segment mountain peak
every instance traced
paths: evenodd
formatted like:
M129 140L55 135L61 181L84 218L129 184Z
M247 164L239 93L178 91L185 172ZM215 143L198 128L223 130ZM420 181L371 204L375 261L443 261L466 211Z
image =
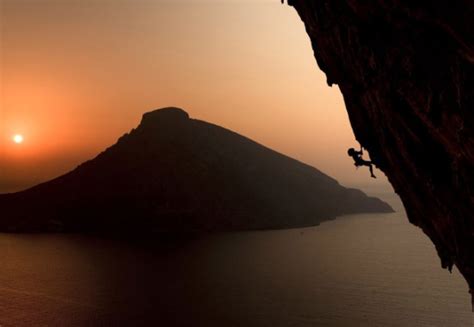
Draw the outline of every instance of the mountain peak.
M177 108L165 108L144 114L140 126L124 136L114 145L91 160L65 175L22 192L0 196L2 215L0 219L0 231L65 231L111 233L123 233L131 235L140 235L144 233L168 233L278 228L311 226L343 214L369 212L392 212L390 206L378 199L368 197L360 191L344 188L334 180L316 169L274 151L224 128L198 120L189 119L187 112Z
M157 109L143 114L142 119L140 125L145 126L164 123L168 124L169 123L174 123L186 121L189 119L189 114L181 108L173 107L167 107L165 108Z

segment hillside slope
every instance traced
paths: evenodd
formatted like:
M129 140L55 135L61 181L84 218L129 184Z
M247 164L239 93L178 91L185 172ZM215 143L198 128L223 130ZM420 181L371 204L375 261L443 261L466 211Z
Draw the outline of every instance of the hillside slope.
M271 150L231 131L202 121L190 119L187 113L178 108L166 108L144 114L140 125L94 159L84 163L71 172L53 180L24 191L0 196L2 211L0 229L4 231L67 231L113 233L135 233L284 228L315 225L325 220L344 214L368 212L391 212L390 206L378 199L368 197L359 190L344 188L335 180L316 169Z

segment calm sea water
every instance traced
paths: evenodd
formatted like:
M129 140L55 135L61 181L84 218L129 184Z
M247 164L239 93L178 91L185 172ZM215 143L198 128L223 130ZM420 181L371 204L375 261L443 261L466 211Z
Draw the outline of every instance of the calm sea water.
M313 228L214 235L200 239L155 247L74 236L48 235L0 235L0 326L9 326L272 326L382 326L386 327L435 326L472 326L470 300L466 284L457 271L450 274L441 268L434 248L421 231L409 224L397 199L389 194L388 199L399 211L394 214L345 216Z

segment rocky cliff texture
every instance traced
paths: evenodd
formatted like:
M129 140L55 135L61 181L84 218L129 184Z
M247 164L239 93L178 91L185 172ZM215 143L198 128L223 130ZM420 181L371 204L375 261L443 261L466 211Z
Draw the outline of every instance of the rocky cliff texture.
M472 294L474 287L474 142L473 138L474 108L474 2L469 0L436 1L382 0L289 0L289 5L294 6L306 26L319 67L326 73L328 85L337 84L341 90L356 138L368 150L373 161L387 176L404 203L410 222L422 229L435 244L443 267L450 269L455 265L467 280Z
M203 231L281 228L310 226L343 214L369 212L392 212L390 206L378 199L369 197L358 190L344 188L335 180L316 169L271 150L244 137L218 126L189 118L186 112L177 108L167 108L145 113L139 126L119 139L117 143L93 159L81 165L66 175L24 191L12 194L0 195L0 206L1 210L0 231L64 231L106 233L118 233L133 237L151 233L182 233Z

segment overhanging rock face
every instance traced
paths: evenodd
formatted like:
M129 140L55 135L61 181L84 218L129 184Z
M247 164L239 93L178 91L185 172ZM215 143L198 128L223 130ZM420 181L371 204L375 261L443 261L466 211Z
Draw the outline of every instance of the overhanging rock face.
M423 229L436 246L443 267L451 269L454 264L466 279L472 292L474 288L474 142L473 135L474 113L474 2L469 0L437 1L381 0L290 0L289 4L295 8L306 26L319 67L326 73L328 85L337 84L341 89L356 139L368 150L373 161L387 176L404 203L410 222Z

